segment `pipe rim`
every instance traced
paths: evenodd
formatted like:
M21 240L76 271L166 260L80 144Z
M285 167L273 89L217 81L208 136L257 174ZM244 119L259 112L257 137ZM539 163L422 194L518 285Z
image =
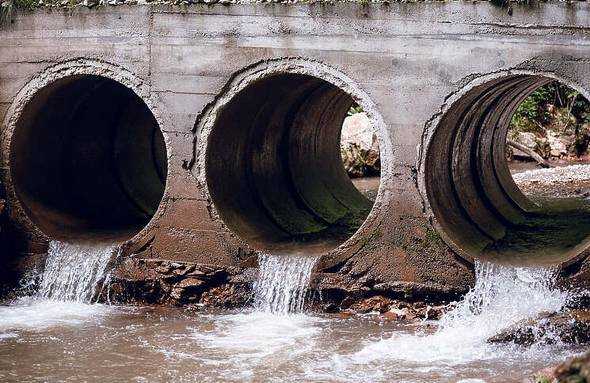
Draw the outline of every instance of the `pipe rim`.
M163 137L166 154L166 160L169 164L170 156L170 143L164 127L170 125L169 121L164 119L150 96L149 85L130 71L121 66L104 61L80 58L61 62L51 66L36 74L18 91L5 115L3 130L0 138L1 156L2 166L5 170L2 177L5 189L11 219L19 226L23 228L35 238L45 241L50 241L56 239L44 232L28 215L17 193L12 172L12 139L18 129L19 121L26 107L35 96L38 91L59 81L74 76L94 76L106 78L130 90L143 102L154 118ZM164 213L170 182L170 166L164 179L164 187L162 197L154 214L144 226L130 237L116 242L119 247L123 248L135 243L145 242L152 230Z
M194 131L197 138L195 148L195 163L191 170L201 189L204 197L210 205L210 215L217 221L222 223L221 229L234 244L245 249L250 253L260 254L265 251L253 247L237 233L230 229L223 220L211 195L208 183L206 162L210 137L222 109L231 102L234 97L250 85L260 80L282 74L296 74L310 76L326 82L336 87L348 95L365 111L377 136L380 151L381 165L380 183L376 198L366 218L353 234L337 246L321 254L320 264L322 268L328 268L345 259L351 250L358 249L364 244L363 238L369 237L372 230L378 226L381 220L385 194L390 184L393 165L393 147L382 117L369 95L352 79L337 69L319 61L294 57L284 57L255 63L234 74L223 87L221 93L198 115Z
M440 110L425 123L418 149L416 168L418 172L417 183L418 189L423 205L424 215L444 242L449 246L452 251L470 264L474 264L477 258L473 256L456 242L436 217L428 195L428 188L426 184L426 163L433 141L434 136L446 115L464 97L476 88L497 80L513 77L526 76L544 78L556 81L577 91L588 100L590 100L590 91L580 84L556 71L512 68L484 74L468 81L459 88L446 96ZM562 268L572 265L590 256L587 252L590 247L590 236L582 243L583 247L575 256L558 264Z

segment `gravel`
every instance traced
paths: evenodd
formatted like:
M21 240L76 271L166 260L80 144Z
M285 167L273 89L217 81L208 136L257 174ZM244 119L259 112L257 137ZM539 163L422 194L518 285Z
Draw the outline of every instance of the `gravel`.
M530 170L514 174L512 176L514 180L517 184L532 183L537 183L546 184L585 181L590 180L590 164L581 164L577 165L572 165L560 167Z

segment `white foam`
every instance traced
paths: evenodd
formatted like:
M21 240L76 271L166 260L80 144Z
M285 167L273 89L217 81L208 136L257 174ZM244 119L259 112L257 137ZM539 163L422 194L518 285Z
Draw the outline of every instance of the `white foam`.
M190 329L191 349L200 351L187 351L181 344L174 342L168 345L154 344L149 346L173 361L180 359L195 361L215 371L212 375L216 378L202 381L250 381L267 380L257 374L268 374L268 371L279 371L287 365L302 359L311 354L321 346L316 344L317 337L322 331L321 326L326 320L301 314L281 315L263 312L253 311L254 312L222 315L208 315L200 316L198 326Z
M476 285L456 307L442 318L436 330L396 331L379 339L368 340L359 351L348 354L334 354L327 360L307 367L306 377L311 380L353 381L357 379L375 381L383 380L385 376L393 374L410 376L419 372L425 376L429 375L450 377L463 375L463 382L482 382L477 379L468 379L465 375L475 367L482 369L502 363L508 368L515 363L526 364L526 360L538 361L565 357L562 345L540 343L528 349L515 345L495 345L487 343L487 339L507 327L521 320L534 317L543 312L560 310L568 300L568 294L553 288L554 275L552 271L538 268L512 268L489 264L477 264L476 269Z
M440 320L438 330L432 334L396 334L390 338L369 344L362 350L353 356L354 360L363 363L374 359L389 358L424 363L460 364L500 357L498 347L487 343L487 339L507 327L519 321L534 317L543 312L560 310L568 300L568 293L553 288L554 275L552 271L540 268L512 268L487 263L476 265L476 285L457 306Z
M18 338L18 334L8 332L10 333L0 333L0 341L10 339Z
M309 350L305 339L310 339L320 331L318 325L322 320L317 318L301 314L278 317L270 313L260 312L251 312L220 316L214 321L215 329L207 332L194 332L192 337L202 343L204 347L225 352L229 351L235 355L234 357L240 359L250 359L254 360L276 354L287 350L291 356Z
M86 304L75 302L62 302L50 300L40 300L27 297L13 302L8 306L0 306L0 331L5 336L15 330L43 330L50 327L61 325L76 326L91 321L95 321L104 316L114 311L114 307L98 304Z

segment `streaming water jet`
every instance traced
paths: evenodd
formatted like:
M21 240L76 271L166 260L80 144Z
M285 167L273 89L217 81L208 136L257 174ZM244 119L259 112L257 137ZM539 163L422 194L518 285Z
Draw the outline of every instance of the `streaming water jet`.
M304 305L312 270L320 256L282 255L261 254L259 257L259 274L258 279L254 287L254 306L257 311L284 315L292 313L299 313L303 311Z
M354 355L353 359L365 363L371 360L387 358L412 362L429 363L462 364L498 358L514 359L509 353L514 351L510 347L504 348L489 344L487 340L500 331L522 320L532 318L544 312L553 312L561 310L567 304L570 294L566 291L562 291L555 287L556 274L552 269L537 267L514 267L478 262L476 266L476 283L472 290L449 312L439 321L438 328L434 333L396 334L390 338L367 345L364 349ZM524 350L518 350L514 352L524 352Z
M7 305L0 305L0 336L13 333L15 337L20 337L20 331L24 329L31 330L43 330L61 325L72 326L98 320L117 309L108 305L95 304L109 280L109 263L117 251L117 247L110 243L69 243L57 241L50 241L45 266L41 275L28 277L23 280L23 295ZM37 284L34 280L38 280L38 291L33 290Z
M91 303L98 298L100 284L107 277L107 265L116 251L116 246L109 244L75 244L57 241L50 241L45 268L41 278L39 290L37 294L38 298L61 301L69 301L83 303Z

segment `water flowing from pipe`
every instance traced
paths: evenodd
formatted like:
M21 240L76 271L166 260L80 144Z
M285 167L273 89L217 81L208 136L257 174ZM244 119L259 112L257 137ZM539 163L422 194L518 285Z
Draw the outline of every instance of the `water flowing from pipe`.
M37 298L59 301L66 301L82 303L91 303L96 300L103 282L107 276L107 265L116 251L116 246L109 244L74 244L52 240L49 245L48 254L44 271L41 277L39 290L37 294Z
M94 304L100 295L104 286L108 284L109 275L108 264L117 251L116 245L108 244L74 244L56 241L52 241L49 245L44 271L40 274L30 274L21 281L23 295L6 305L0 305L0 336L7 334L11 336L20 337L19 332L24 329L43 330L58 326L75 326L97 321L117 310L112 307L100 304ZM34 287L38 279L38 289L34 292Z
M293 255L279 255L263 254L259 256L259 274L258 279L254 286L254 308L258 311L282 315L302 312L304 307L312 270L320 257Z
M397 335L368 345L353 357L357 360L365 362L381 358L387 358L424 363L442 363L459 364L496 358L507 350L488 343L488 339L502 330L520 321L535 317L544 312L553 312L561 310L569 299L569 293L555 288L555 271L544 268L518 268L487 263L476 263L476 283L474 287L457 306L445 315L439 322L437 330L433 334Z

